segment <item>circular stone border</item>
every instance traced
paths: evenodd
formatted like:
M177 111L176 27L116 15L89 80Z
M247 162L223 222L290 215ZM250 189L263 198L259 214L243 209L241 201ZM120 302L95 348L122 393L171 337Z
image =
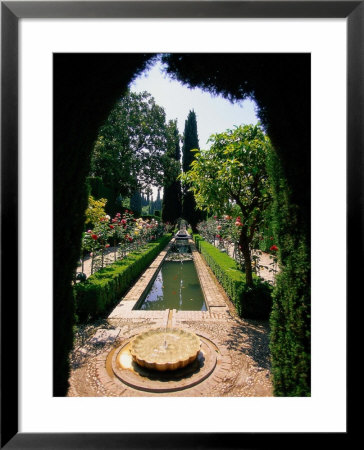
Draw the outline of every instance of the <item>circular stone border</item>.
M112 359L112 369L115 376L125 384L135 389L147 392L160 393L174 392L190 388L202 382L212 374L217 364L218 354L216 344L204 337L196 333L201 341L201 350L204 355L204 364L197 373L193 374L187 378L176 381L172 380L163 382L164 381L153 380L149 379L127 369L123 369L117 365L117 360L118 356L127 345L129 345L132 338L127 339L122 345L115 350Z

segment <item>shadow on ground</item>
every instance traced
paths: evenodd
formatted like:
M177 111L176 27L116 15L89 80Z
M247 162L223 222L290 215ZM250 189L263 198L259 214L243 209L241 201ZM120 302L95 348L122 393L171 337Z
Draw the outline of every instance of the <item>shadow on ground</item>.
M269 334L270 330L268 321L244 320L240 320L235 323L237 324L227 328L225 339L221 342L230 350L240 352L252 358L256 362L258 366L264 369L270 370L271 368L269 345Z

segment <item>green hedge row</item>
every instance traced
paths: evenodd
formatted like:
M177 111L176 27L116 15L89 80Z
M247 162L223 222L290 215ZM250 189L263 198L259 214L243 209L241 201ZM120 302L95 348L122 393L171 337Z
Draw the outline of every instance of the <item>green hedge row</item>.
M166 234L153 243L148 243L142 250L133 252L127 255L124 259L107 266L89 277L85 282L74 285L75 296L76 312L79 322L82 322L99 317L109 311L118 302L120 298L130 287L130 286L167 244L170 240L173 234Z
M302 397L311 395L311 339L310 252L310 190L301 188L309 185L310 166L304 166L295 172L295 184L290 186L287 181L285 171L278 156L272 151L267 162L267 168L273 189L274 199L272 210L272 219L274 241L279 248L278 256L283 270L276 276L276 284L273 291L273 306L270 321L270 347L272 362L272 371L274 386L274 395L283 397L294 396ZM293 190L296 195L304 195L304 199L297 202L297 197L294 201ZM307 177L306 181L301 179Z
M197 248L201 253L237 309L240 316L245 318L264 319L268 318L272 309L271 287L268 283L264 282L254 274L253 279L254 284L253 288L247 287L245 274L239 269L234 259L207 242L199 235L194 234L193 237Z

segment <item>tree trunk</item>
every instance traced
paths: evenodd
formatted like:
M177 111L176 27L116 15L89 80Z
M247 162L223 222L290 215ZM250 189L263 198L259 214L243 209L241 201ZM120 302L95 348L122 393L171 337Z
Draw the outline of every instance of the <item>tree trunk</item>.
M242 229L241 232L239 242L244 259L245 265L246 282L248 286L253 286L252 267L251 254L249 246L249 242L248 238L244 229Z

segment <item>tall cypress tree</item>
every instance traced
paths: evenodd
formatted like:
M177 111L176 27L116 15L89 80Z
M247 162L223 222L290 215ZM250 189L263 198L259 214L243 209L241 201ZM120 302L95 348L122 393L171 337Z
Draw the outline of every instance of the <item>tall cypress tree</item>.
M176 167L166 167L165 174L164 189L162 205L162 219L164 223L169 222L174 225L182 214L182 201L181 182L177 178L181 171L180 162L181 155L180 148L180 139L176 121L170 121L168 125L167 150L168 156L176 161Z
M142 198L140 193L138 190L134 192L130 199L130 208L135 214L139 216L141 214L142 206Z
M182 162L183 172L187 172L190 168L190 166L194 158L194 153L190 150L199 149L199 143L198 139L196 113L193 110L189 112L185 125L183 142L182 153ZM196 208L196 204L193 193L188 190L188 186L184 186L182 192L182 213L183 217L191 226L194 232L197 231L196 227L198 222L203 219L203 213Z

